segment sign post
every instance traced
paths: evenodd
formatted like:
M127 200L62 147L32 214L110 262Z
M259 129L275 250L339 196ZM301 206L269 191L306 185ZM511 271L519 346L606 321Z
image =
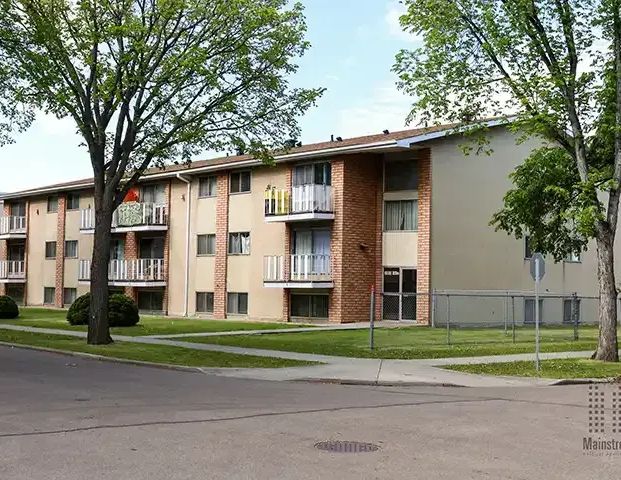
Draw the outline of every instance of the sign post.
M374 328L375 306L375 290L374 285L371 286L370 307L370 311L369 340L369 344L370 350L374 350Z
M540 372L540 317L539 298L540 282L545 274L545 262L542 253L535 253L531 256L530 267L531 276L535 282L535 361L536 371Z

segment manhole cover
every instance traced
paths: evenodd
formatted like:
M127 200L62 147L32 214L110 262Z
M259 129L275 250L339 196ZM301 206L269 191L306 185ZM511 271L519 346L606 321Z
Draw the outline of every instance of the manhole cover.
M374 444L354 441L340 441L329 441L319 442L315 444L315 448L325 451L341 453L352 453L373 452L379 450L379 446Z

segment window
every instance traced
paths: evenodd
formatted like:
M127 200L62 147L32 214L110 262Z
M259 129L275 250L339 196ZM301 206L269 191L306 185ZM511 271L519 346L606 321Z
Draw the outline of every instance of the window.
M248 314L248 293L228 293L227 298L227 313L236 314Z
M251 186L251 175L250 171L243 171L241 172L235 172L230 174L230 193L237 193L250 192Z
M213 313L214 309L214 292L196 292L196 313Z
M238 233L230 233L229 235L228 254L241 254L246 255L250 254L250 232L240 232Z
M53 287L44 287L44 304L54 304L55 302L55 288Z
M77 289L75 288L64 288L63 293L63 304L66 305L70 305L76 300L77 294Z
M291 297L291 316L294 317L319 318L324 319L328 318L328 295L305 295L293 294Z
M388 192L393 191L417 190L418 186L418 165L416 161L410 160L400 160L396 161L389 161L385 163L385 185L384 190Z
M533 252L532 253L532 248L530 238L529 236L525 236L524 239L524 258L529 260L532 256Z
M384 231L413 231L417 230L418 216L418 200L403 200L399 201L385 201L384 224Z
M112 239L110 243L110 260L120 260L124 259L124 239Z
M65 241L65 257L68 258L77 258L78 256L78 241L75 240Z
M69 193L68 192L66 201L67 203L67 210L75 210L79 209L79 204L80 198L79 194L73 193Z
M19 305L24 305L24 284L14 284L8 283L10 284L6 284L6 295L10 297Z
M217 176L209 176L207 177L199 178L199 197L213 197L217 195Z
M165 188L163 184L154 184L142 186L141 191L140 202L144 203L163 204L166 202Z
M139 258L158 259L164 259L164 245L165 241L164 237L159 236L157 237L149 237L140 239L139 252Z
M580 263L581 261L581 252L577 251L579 252L573 252L569 254L565 257L564 261L570 263Z
M573 324L574 322L572 307L573 299L569 298L563 300L563 323L569 324ZM581 303L580 299L576 298L575 300L576 318L577 323L580 323L580 307Z
M10 206L10 215L13 216L22 217L26 216L26 207L25 203L21 202L17 202L19 203L11 203Z
M293 171L293 175L292 180L293 186L313 184L320 185L331 185L331 166L329 162L323 162L317 163L296 166Z
M162 312L163 310L163 300L164 294L163 290L157 290L138 290L138 308L143 311Z
M50 213L54 213L58 211L58 196L49 196L47 199L47 212Z
M215 250L216 238L215 234L201 234L197 236L197 255L215 255Z
M55 259L56 257L56 242L54 241L49 241L45 243L45 255L46 259Z
M524 298L524 324L534 324L536 320L535 317L535 298ZM539 313L540 323L543 323L544 316L543 312L543 308L544 300L540 298L539 301Z

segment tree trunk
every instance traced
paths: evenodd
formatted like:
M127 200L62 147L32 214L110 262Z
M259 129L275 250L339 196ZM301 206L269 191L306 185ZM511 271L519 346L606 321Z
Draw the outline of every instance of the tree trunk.
M615 362L619 361L618 353L617 332L617 291L615 282L614 265L614 233L608 228L602 228L598 230L597 241L597 256L598 272L599 294L599 309L598 313L599 321L599 337L597 349L591 358L604 361Z
M108 299L109 295L108 284L108 268L110 257L112 210L112 205L98 205L95 199L95 221L94 244L91 267L90 293L91 297L90 306L90 315L87 340L87 344L108 344L113 342L109 332L108 311Z

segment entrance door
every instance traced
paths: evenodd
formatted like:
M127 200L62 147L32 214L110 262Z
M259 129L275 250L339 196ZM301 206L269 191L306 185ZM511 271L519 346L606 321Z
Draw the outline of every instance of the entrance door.
M416 321L416 282L417 278L415 269L398 267L384 267L383 306L383 319L391 320Z

